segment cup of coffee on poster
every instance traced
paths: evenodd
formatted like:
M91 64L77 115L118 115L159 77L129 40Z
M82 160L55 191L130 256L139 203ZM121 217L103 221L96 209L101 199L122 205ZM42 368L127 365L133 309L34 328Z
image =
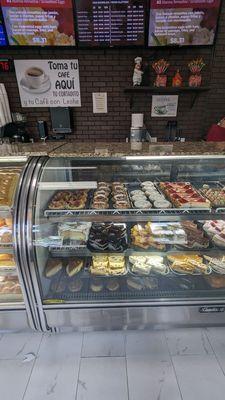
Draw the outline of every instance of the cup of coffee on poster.
M41 68L34 66L32 66L25 71L25 77L28 83L31 88L39 88L43 83L45 79L45 75L46 76L44 72Z

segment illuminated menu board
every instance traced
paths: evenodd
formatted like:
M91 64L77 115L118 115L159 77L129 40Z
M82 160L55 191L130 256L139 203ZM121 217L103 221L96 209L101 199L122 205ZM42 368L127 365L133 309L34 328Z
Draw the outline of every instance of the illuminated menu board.
M10 45L41 46L74 46L75 44L74 22L72 0L1 0L2 9L9 43Z
M3 21L1 15L0 16L0 46L6 46L7 44L6 36L5 31L3 25Z
M201 45L213 45L218 21L220 5L220 0L151 0L150 5L150 17L148 42L149 46L183 45L190 45L198 46Z
M145 12L145 0L77 0L76 5L77 25L79 41L79 45L94 46L113 46L117 45L121 46L132 45L144 45Z

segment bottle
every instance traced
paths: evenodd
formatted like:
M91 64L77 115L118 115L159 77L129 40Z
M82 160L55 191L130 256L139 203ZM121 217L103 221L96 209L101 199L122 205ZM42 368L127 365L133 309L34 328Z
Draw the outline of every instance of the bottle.
M182 77L180 74L179 69L178 69L174 77L173 76L172 85L174 87L181 87L182 85L183 78Z

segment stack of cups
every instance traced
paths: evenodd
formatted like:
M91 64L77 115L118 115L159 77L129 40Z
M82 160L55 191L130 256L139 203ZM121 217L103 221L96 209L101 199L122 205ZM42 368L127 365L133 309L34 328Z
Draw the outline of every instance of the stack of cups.
M131 146L131 150L135 150L138 151L142 150L142 144L143 126L144 125L143 120L144 115L139 113L140 114L137 113L133 114L132 113L131 124L131 131L130 138Z

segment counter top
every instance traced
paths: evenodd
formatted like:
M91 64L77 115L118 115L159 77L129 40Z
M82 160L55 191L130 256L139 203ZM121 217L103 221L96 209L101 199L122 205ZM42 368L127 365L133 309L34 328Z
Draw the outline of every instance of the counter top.
M55 150L65 144L65 142L38 142L34 143L16 143L8 144L4 143L0 145L0 158L5 157L18 157L23 156L27 157L32 156L46 156L54 150Z
M76 157L80 158L91 157L99 157L120 158L128 156L141 156L176 155L225 155L225 142L189 142L181 143L177 142L173 143L162 143L162 142L151 144L147 143L143 143L143 147L142 151L132 151L130 147L130 143L117 142L113 143L95 142L85 143L87 142L63 142L41 142L22 144L24 143L10 144L4 144L0 145L0 158L4 157L20 157L39 156L62 157ZM167 149L162 146L169 146Z
M142 151L132 151L129 143L105 143L101 142L89 143L76 143L67 143L58 148L53 150L49 155L51 157L78 157L82 158L89 157L114 157L137 156L172 155L221 155L225 154L225 142L189 142L181 143L177 142L173 143L160 143L162 142L151 144L147 143L143 143L143 147ZM168 150L162 146L169 146Z

